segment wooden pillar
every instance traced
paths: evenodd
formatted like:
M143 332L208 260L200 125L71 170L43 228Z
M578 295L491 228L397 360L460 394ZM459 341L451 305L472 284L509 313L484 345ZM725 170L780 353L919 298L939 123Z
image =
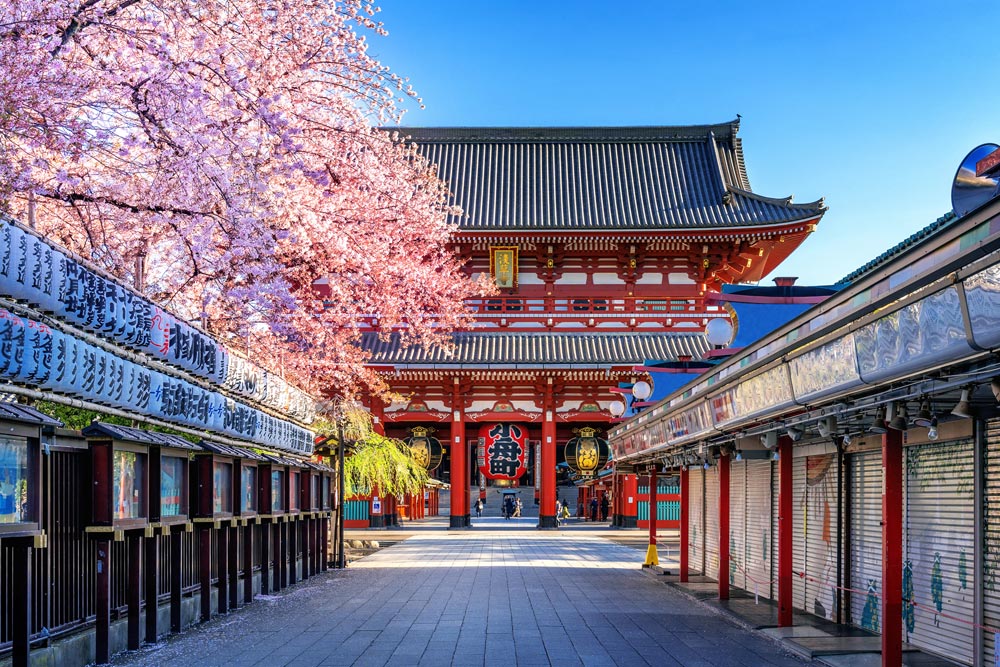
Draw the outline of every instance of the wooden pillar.
M778 448L779 458L779 500L778 547L778 627L787 627L792 625L792 569L793 504L792 477L792 441L786 436L781 436L779 440Z
M902 543L903 529L902 525L903 467L902 432L889 427L882 437L882 576L883 587L881 605L882 633L881 637L882 665L900 665L902 654Z
M95 545L96 555L96 611L95 634L96 664L109 664L110 602L111 560L111 540L107 537L102 536L97 538Z
M127 534L128 566L128 572L126 593L127 607L127 649L134 650L139 649L141 642L140 624L142 583L140 577L140 571L142 532L132 531Z
M229 543L228 536L229 526L224 522L216 531L218 541L217 550L217 574L218 604L217 609L220 614L227 613L229 609L229 601L228 597L229 587L228 577L229 571Z
M289 585L294 585L297 580L297 538L299 521L295 517L291 517L291 523L287 524L286 533L287 531L288 559L288 581Z
M688 581L689 561L689 480L687 467L682 465L680 469L680 527L679 532L680 542L679 547L680 551L679 556L679 580L682 584Z
M320 571L327 571L329 563L327 553L328 553L330 536L329 533L331 520L329 516L325 516L321 521L320 531L321 533L321 543L320 566Z
M272 555L273 565L272 574L273 578L272 587L273 591L279 591L286 586L282 577L283 567L284 551L281 536L281 528L282 524L278 519L272 525Z
M158 539L154 533L144 539L143 550L143 579L144 601L146 610L145 621L145 642L150 643L156 643L158 635L158 578L159 572Z
M183 527L178 526L172 529L169 537L170 541L170 615L171 621L170 629L172 633L180 633L182 628L182 568L181 564L182 556Z
M656 509L657 495L656 491L658 482L657 477L657 466L652 464L649 468L648 480L649 490L647 496L649 541L646 559L644 566L658 565L657 534L657 528L658 518Z
M202 524L198 532L199 538L200 591L200 618L203 623L211 619L211 524Z
M313 532L312 527L313 520L307 517L300 521L300 529L302 548L302 575L301 577L303 581L307 579L313 574L312 567L313 560L312 555L314 548L314 544L312 541Z
M270 569L269 546L271 541L269 533L272 527L267 523L260 524L260 531L261 575L261 592L264 596L271 591L269 577L271 570Z
M243 529L243 605L249 604L253 599L253 542L254 524L248 523Z
M29 540L11 540L14 544L10 551L13 579L11 583L12 602L11 606L12 652L12 667L28 667L30 660L30 637L32 610L32 548ZM107 660L107 628L105 628L105 663Z
M230 523L222 529L229 534L228 563L228 580L229 588L228 595L229 609L234 610L239 607L238 597L239 593L239 528Z
M455 377L454 381L452 401L452 419L451 430L450 459L451 503L449 528L462 528L466 526L465 518L467 514L466 499L469 483L467 477L467 463L464 420L463 413L464 400L460 390L459 378Z
M556 440L555 407L553 396L552 377L547 377L544 392L540 473L540 496L539 519L538 528L543 529L556 529L558 526L555 507L556 497Z
M718 584L720 600L729 600L730 540L730 455L722 454L718 460L719 474L719 527L719 561Z

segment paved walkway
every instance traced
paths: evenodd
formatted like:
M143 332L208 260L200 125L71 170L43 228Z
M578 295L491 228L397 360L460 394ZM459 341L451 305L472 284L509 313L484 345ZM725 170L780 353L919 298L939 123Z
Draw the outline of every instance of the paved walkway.
M186 667L190 665L504 665L682 665L690 667L713 665L804 665L771 641L733 625L717 613L640 572L641 553L593 534L578 531L490 530L484 526L474 531L422 532L353 564L345 571L331 571L275 596L265 596L249 607L199 626L182 635L117 659L116 665L156 665Z

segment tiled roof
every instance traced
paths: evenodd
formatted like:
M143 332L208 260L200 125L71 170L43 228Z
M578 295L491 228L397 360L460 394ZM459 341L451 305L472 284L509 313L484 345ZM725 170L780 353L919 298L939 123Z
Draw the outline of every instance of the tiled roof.
M47 426L60 427L63 423L31 407L13 402L0 401L0 421L12 421L31 424L38 426Z
M117 440L147 445L161 446L193 450L201 450L201 447L179 436L101 422L93 422L82 430L84 436L99 436L108 437Z
M487 365L495 367L562 365L586 366L640 364L648 360L674 360L681 356L699 357L709 346L702 333L682 334L623 333L461 333L453 335L455 347L451 355L439 348L428 350L419 347L401 348L398 337L394 337L388 342L380 341L376 334L370 333L363 336L362 347L371 352L370 364L432 364L436 367L460 365Z
M738 122L713 125L670 127L546 128L398 128L401 137L408 137L438 169L438 175L450 185L452 200L466 214L455 221L465 231L524 230L548 231L700 229L797 222L820 215L825 209L822 200L806 204L791 204L791 198L777 199L762 197L750 191L740 140L736 137Z
M948 226L958 218L953 212L948 212L933 222L865 264L843 278L836 283L839 285L853 283L860 278L901 254L907 249L943 228Z
M242 459L262 461L266 460L264 456L250 450L225 444L203 440L198 443L204 449L214 453Z

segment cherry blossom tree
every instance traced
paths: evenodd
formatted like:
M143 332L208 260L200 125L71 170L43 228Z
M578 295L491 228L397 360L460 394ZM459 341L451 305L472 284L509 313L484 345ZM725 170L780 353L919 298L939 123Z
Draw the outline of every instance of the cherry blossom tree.
M369 55L367 37L385 34L369 0L8 0L0 5L0 206L121 278L132 281L147 293L272 368L282 368L307 389L379 387L378 380L363 370L364 352L356 346L359 317L376 314L382 331L400 330L406 341L423 344L445 343L447 331L470 324L462 300L488 289L468 279L448 246L453 227L447 223L446 187L414 149L376 126L399 121L398 102L414 94L407 83Z

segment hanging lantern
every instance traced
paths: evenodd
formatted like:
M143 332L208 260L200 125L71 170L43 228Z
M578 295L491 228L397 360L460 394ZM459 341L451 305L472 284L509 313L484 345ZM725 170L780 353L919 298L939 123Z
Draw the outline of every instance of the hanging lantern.
M443 454L443 449L439 440L429 435L434 429L418 426L411 429L412 436L406 439L405 443L409 448L415 462L429 471L433 471L440 465Z
M609 448L607 441L596 437L596 429L588 427L573 430L579 435L569 440L565 448L565 459L568 466L583 478L593 478L602 467L608 462Z
M512 480L520 478L527 471L527 430L522 426L514 424L487 424L480 427L477 457L477 462L483 476L491 480Z

